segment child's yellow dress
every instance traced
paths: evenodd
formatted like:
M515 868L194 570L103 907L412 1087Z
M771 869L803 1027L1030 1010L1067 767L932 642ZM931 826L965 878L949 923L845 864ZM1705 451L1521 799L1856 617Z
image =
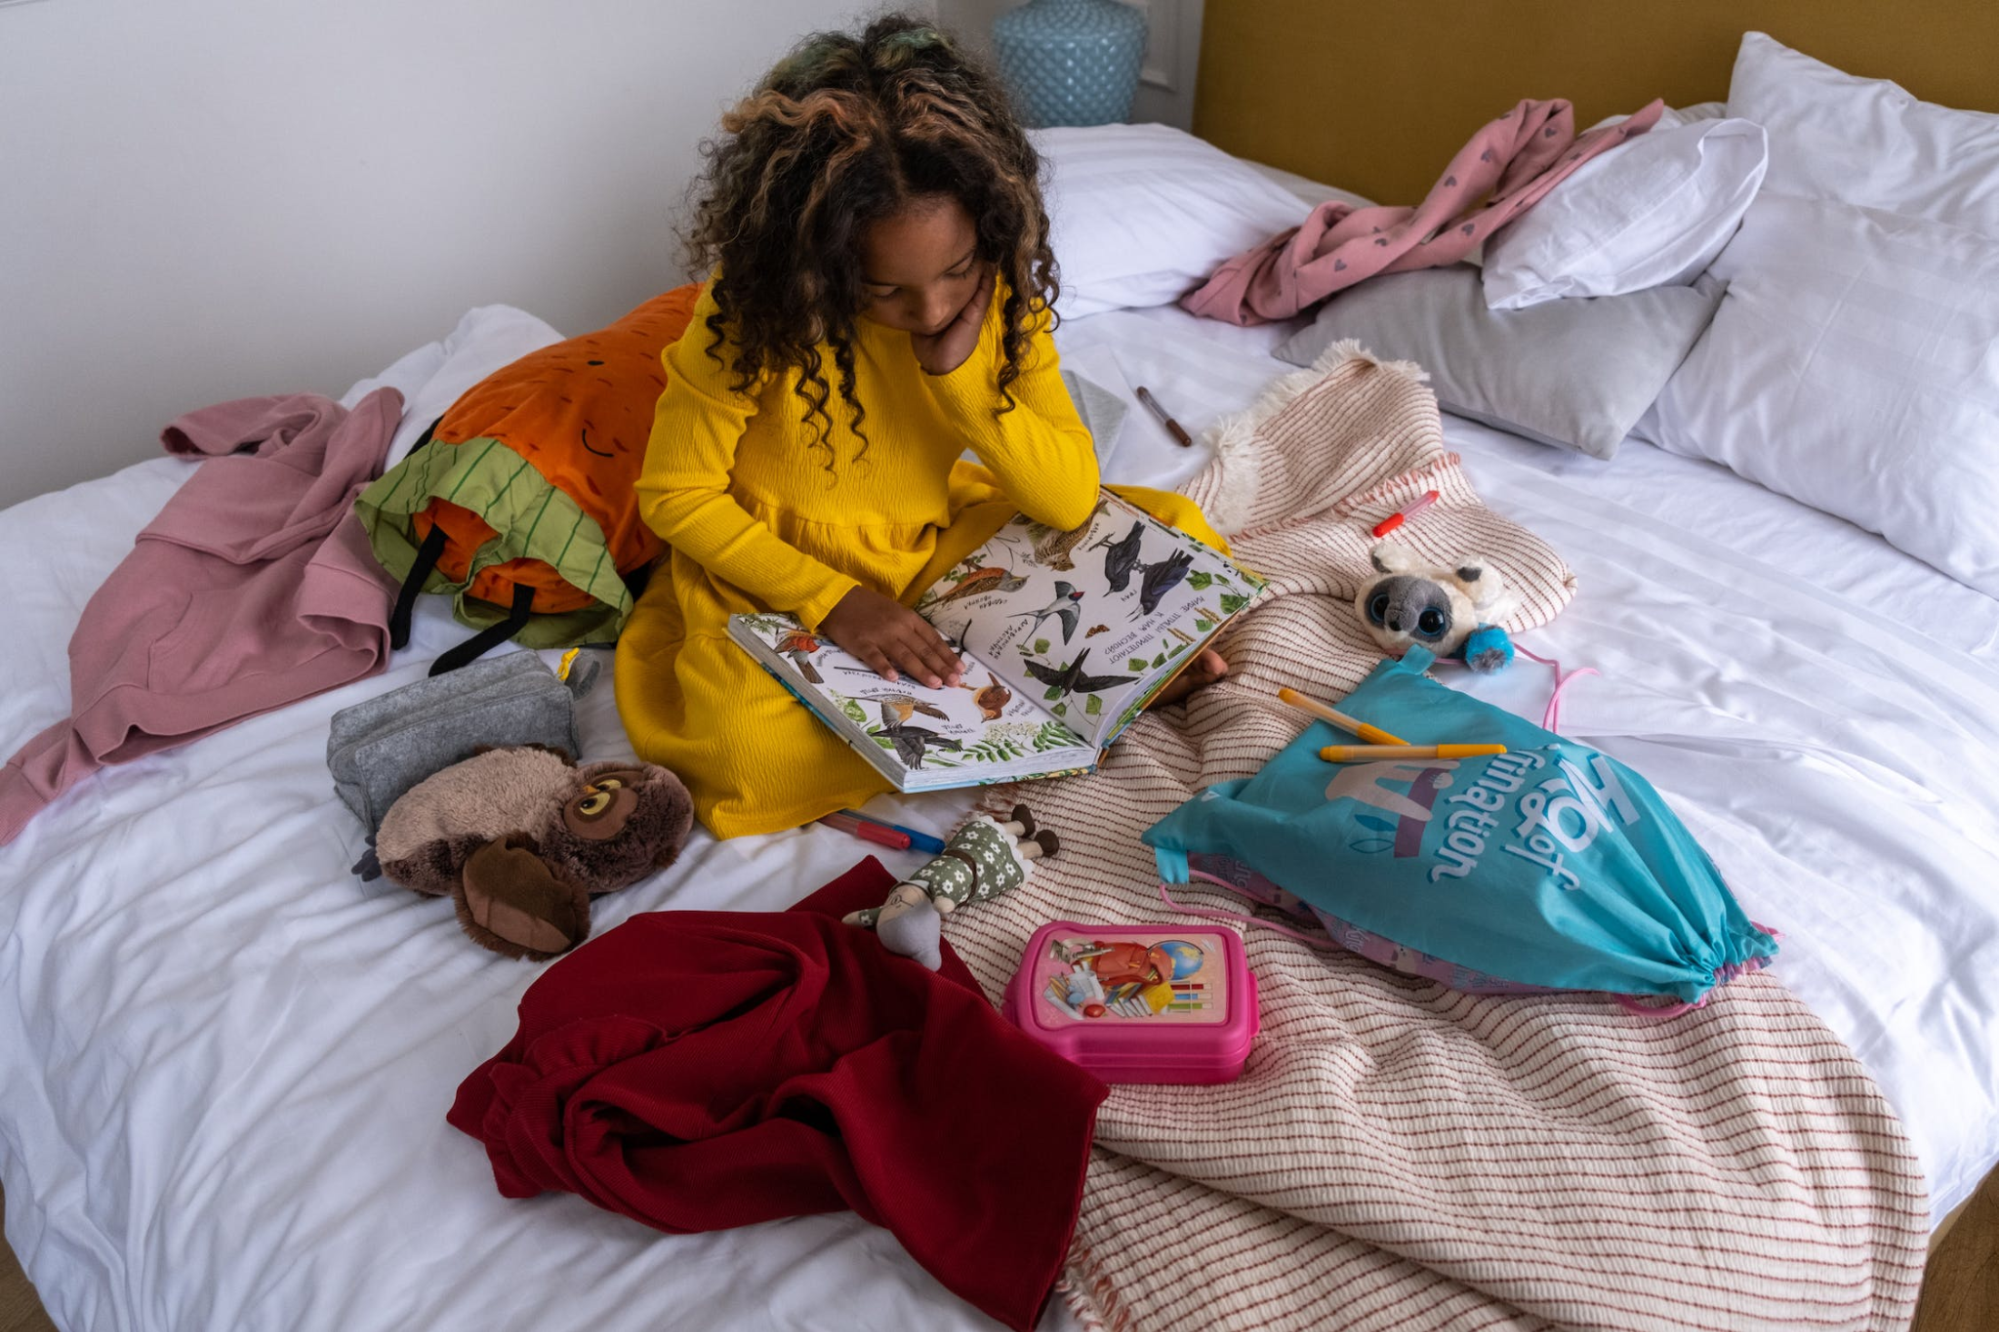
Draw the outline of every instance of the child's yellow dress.
M792 828L889 789L884 779L796 701L726 634L730 614L765 609L793 613L812 629L858 583L908 602L1018 511L1054 527L1073 528L1090 518L1099 486L1095 450L1058 374L1057 354L1045 326L1034 334L1011 392L1019 406L995 419L1001 329L997 291L978 346L958 370L936 377L921 370L905 333L861 320L854 346L856 395L864 407L865 451L835 387L829 404L831 457L802 417L794 371L735 393L727 344L708 355L713 298L705 291L683 338L663 353L667 375L638 489L640 513L670 547L625 627L616 654L616 701L638 754L673 769L687 784L702 822L721 838ZM1191 501L1165 492L1120 487L1124 497L1202 540L1223 546ZM837 382L830 349L821 349L827 379ZM984 466L959 461L968 447Z

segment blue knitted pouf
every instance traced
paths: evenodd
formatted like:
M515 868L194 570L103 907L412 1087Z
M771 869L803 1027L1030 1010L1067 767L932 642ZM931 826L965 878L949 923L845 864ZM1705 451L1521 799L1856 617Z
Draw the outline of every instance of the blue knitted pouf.
M1146 19L1141 11L1118 0L1032 0L1029 4L1002 14L993 23L993 37L999 65L1024 123L1033 127L1098 125L1123 121L1129 116L1137 88L1146 41Z

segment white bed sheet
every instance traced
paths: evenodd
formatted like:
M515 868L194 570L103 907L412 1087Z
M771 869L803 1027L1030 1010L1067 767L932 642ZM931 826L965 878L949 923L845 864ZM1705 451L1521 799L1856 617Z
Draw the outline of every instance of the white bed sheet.
M464 941L447 906L349 878L361 833L332 797L322 758L328 716L339 707L410 679L462 632L425 598L412 647L391 673L100 776L46 812L0 858L0 1147L9 1239L52 1313L65 1326L987 1327L911 1262L888 1235L847 1216L801 1219L703 1237L664 1237L568 1196L501 1200L478 1147L442 1122L456 1083L511 1035L514 1003L539 970L496 959ZM1867 535L1711 467L1631 444L1608 468L1451 420L1447 430L1488 500L1552 541L1581 573L1581 595L1531 646L1606 673L1575 688L1564 728L1637 764L1706 841L1752 914L1788 932L1779 971L1859 1052L1903 1114L1929 1173L1938 1217L1999 1158L1999 757L1999 681L1992 669L1999 608ZM8 752L66 708L66 637L88 595L186 473L161 459L0 514L0 559L24 589L1 649L0 745ZM1279 366L1266 355L1284 329L1236 330L1165 310L1103 314L1062 329L1064 348L1103 347L1196 431L1250 402ZM871 849L820 829L720 844L698 835L677 867L597 904L600 931L641 910L784 907ZM407 357L389 377L429 405L545 334L520 322ZM1114 480L1168 485L1205 463L1135 410L1110 470ZM1529 663L1473 689L1537 717L1548 678ZM606 688L582 706L589 757L629 754ZM965 807L961 794L881 802L896 819L941 830Z

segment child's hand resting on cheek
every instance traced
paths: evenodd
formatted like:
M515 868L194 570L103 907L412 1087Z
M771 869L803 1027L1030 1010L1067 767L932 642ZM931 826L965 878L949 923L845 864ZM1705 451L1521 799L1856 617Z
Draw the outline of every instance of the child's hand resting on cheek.
M966 361L977 346L994 289L994 271L988 266L969 300L940 332L933 334L911 333L911 346L923 370L932 375L945 375L955 370Z
M960 685L964 669L958 656L931 624L901 603L864 587L855 587L821 620L820 631L837 645L876 670L887 681L897 681L899 669L929 688Z

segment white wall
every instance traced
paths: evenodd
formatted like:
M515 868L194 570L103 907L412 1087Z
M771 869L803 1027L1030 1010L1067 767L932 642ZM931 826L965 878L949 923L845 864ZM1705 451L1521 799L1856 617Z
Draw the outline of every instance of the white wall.
M1123 0L1146 12L1148 20L1148 43L1138 91L1130 118L1133 123L1157 122L1191 130L1204 0ZM1024 0L935 0L939 23L956 30L976 49L989 55L991 23L999 14L1019 6Z
M858 0L44 0L0 6L0 506L154 455L159 427L179 412L233 397L306 389L335 394L415 345L443 336L468 307L498 301L522 306L570 333L599 326L680 279L674 216L719 112L804 31L850 21ZM933 0L903 6L934 13Z

